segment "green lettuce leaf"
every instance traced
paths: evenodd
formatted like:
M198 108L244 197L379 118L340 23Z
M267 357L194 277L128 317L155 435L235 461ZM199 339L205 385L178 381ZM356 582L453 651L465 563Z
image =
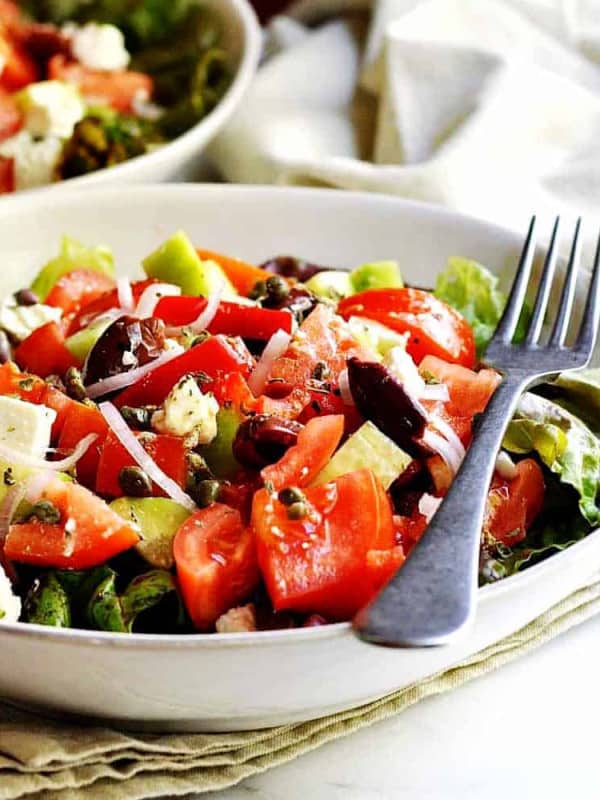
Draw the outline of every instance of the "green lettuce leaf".
M593 525L600 523L600 508L596 500L600 484L600 441L588 426L567 409L544 397L527 393L521 398L516 414L507 429L503 445L508 451L518 454L536 452L544 464L554 473L560 477L561 482L571 486L577 491L579 498L579 508L586 521Z

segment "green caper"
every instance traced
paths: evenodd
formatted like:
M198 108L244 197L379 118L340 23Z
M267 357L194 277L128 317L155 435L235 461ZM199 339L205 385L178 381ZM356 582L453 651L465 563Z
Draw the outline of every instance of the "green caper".
M188 492L193 493L200 482L212 480L213 475L204 458L193 450L187 453L187 479L186 484Z
M192 496L197 505L201 508L207 507L217 501L221 484L216 480L202 480L192 489Z
M267 286L266 282L261 280L256 283L252 289L249 294L249 298L255 300L261 300L267 296Z
M80 370L75 367L69 367L65 374L64 379L65 390L68 396L75 400L82 402L88 400L87 392L85 388Z
M325 362L320 361L316 365L313 371L312 376L314 380L321 381L325 380L329 375L329 368Z
M60 522L61 514L57 507L51 502L51 501L43 499L35 502L27 514L26 521L36 517L41 523L54 524Z
M128 424L131 427L138 430L150 430L152 414L159 408L155 406L145 406L139 407L123 406L120 410L123 418Z
M125 495L133 497L146 497L152 495L152 484L150 479L146 472L141 468L137 466L130 466L121 468L118 478L119 485Z
M266 284L267 300L268 304L277 306L288 297L290 290L287 281L281 275L273 275L267 279Z
M286 506L290 506L296 503L300 503L304 502L306 498L303 492L298 487L291 487L283 489L279 492L278 497L279 501Z
M80 142L90 149L99 153L104 153L108 150L109 144L104 128L101 121L94 117L88 117L81 120L76 126L76 132Z
M294 520L300 520L307 516L308 512L307 506L305 502L296 502L287 507L287 515L289 519Z

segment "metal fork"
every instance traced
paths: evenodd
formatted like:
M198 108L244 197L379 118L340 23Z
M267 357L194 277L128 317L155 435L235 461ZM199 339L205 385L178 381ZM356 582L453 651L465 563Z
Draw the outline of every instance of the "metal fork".
M585 309L574 344L565 345L571 319L580 257L580 219L576 225L555 321L547 342L542 340L542 329L556 270L559 218L555 223L540 279L532 314L524 341L518 345L512 343L528 289L535 250L535 216L531 222L518 267L503 316L486 352L484 362L499 371L503 378L476 427L472 444L447 494L424 535L405 564L370 605L361 610L353 622L359 637L373 643L401 648L448 644L474 620L477 599L479 547L487 493L505 430L523 391L564 371L582 368L589 363L595 344L600 315L600 237L596 251Z

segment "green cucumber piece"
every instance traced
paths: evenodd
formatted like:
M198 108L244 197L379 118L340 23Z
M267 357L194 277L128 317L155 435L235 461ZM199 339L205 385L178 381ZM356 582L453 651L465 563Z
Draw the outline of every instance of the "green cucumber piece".
M363 264L348 273L352 288L352 293L357 293L371 289L382 288L400 288L404 285L401 273L397 262L388 260Z
M305 282L305 286L317 296L337 301L349 296L355 292L351 281L350 274L346 271L336 271L332 270L318 273Z
M174 537L181 526L190 515L187 509L174 501L167 498L139 498L121 497L110 503L110 507L118 514L126 520L134 523L140 528L142 539L136 546L138 553L151 565L159 568L170 569L174 563L172 546Z
M217 414L217 435L210 444L201 449L201 453L212 473L218 478L226 479L231 477L239 470L240 465L233 454L232 446L238 429L241 423L240 415L234 409L222 407Z
M104 331L112 324L113 320L108 319L104 319L93 323L87 327L70 336L65 340L65 344L71 353L78 361L83 362Z

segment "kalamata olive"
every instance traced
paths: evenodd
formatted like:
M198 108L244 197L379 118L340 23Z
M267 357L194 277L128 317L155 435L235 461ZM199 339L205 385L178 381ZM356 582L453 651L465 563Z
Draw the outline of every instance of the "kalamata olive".
M0 364L6 363L11 360L12 356L12 352L10 342L6 333L2 330L0 330Z
M39 303L39 299L35 293L31 289L23 288L14 293L14 297L17 305L22 306L30 306L35 305Z
M297 436L304 426L294 421L281 418L275 416L257 415L245 421L238 429L233 444L233 453L236 459L244 466L260 468L279 460L288 448L296 444Z
M317 273L334 269L331 267L319 265L297 258L290 256L277 256L267 261L261 265L262 269L287 278L292 278L302 282L307 281Z
M317 297L306 288L299 286L292 286L289 291L286 297L277 303L270 301L266 298L260 303L265 307L279 310L288 309L295 317L300 324L316 306L319 301Z
M122 468L119 472L118 479L119 485L124 494L131 497L147 497L152 495L152 483L148 475L141 467L135 466L128 466Z
M23 34L23 43L26 51L37 61L44 64L53 56L59 54L69 56L71 51L70 42L67 36L62 33L60 29L53 25L41 23L30 23L24 27Z
M127 316L116 320L101 335L88 355L84 369L84 383L88 385L111 376L126 372L148 363L159 356L164 351L165 327L162 320L151 318L140 320Z
M432 491L432 482L430 474L422 461L414 459L390 486L389 493L396 513L405 516L410 516L417 507L419 500L423 493Z
M348 375L350 390L357 407L363 417L371 421L384 433L411 455L417 455L422 452L418 441L424 430L427 420L424 410L415 403L385 366L376 362L365 362L352 357L348 362Z

